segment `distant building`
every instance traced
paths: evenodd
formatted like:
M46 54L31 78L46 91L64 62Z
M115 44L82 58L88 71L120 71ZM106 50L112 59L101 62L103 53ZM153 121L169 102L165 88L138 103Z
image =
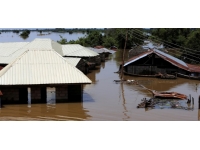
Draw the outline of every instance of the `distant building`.
M116 52L117 51L106 49L108 48L98 48L100 47L96 48L88 47L89 49L93 51L98 53L100 55L101 61L102 62L106 62L104 61L108 58L109 54L112 54Z
M62 45L62 54L60 54L64 57L66 57L81 58L87 61L90 69L95 68L95 66L97 66L101 65L101 59L99 54L93 51L88 48L82 46L78 44L64 44L66 45Z
M86 71L90 68L94 68L96 65L100 65L101 63L100 57L99 54L89 49L78 44L72 44L62 45L50 39L46 38L37 38L30 42L14 42L0 43L0 69L1 69L11 62L13 60L20 56L25 51L28 49L36 49L45 50L49 49L54 50L62 56L65 57L78 58L85 59L80 61L83 62L83 61L85 62L80 64L84 65L85 69L83 69L83 66L81 68L79 63L79 65L78 65L84 73L88 73L88 71Z
M171 74L176 74L179 76L185 77L189 77L190 78L192 76L196 77L200 77L200 66L188 64L179 59L174 57L159 50L155 49L151 49L144 52L142 53L129 59L124 65L124 71L126 74L133 75L141 75L153 76L157 73L159 73L166 74L164 73Z

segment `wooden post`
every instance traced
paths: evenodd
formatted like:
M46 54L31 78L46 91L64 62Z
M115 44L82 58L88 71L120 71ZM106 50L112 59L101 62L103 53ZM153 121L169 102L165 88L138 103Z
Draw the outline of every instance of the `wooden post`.
M192 103L194 106L194 98L192 96Z

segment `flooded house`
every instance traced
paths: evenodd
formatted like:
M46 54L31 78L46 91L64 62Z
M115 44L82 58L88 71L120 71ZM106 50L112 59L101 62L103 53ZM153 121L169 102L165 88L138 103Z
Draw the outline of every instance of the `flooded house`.
M2 103L6 104L13 103L23 103L27 104L28 101L32 103L45 103L49 101L64 102L73 102L82 101L83 97L83 84L91 84L92 81L86 76L82 72L72 65L64 58L54 50L45 48L41 49L42 46L38 49L32 45L32 49L28 46L30 48L22 48L24 52L19 56L11 62L0 71L0 89L3 94L1 97Z
M183 77L194 78L199 78L200 76L200 66L188 64L181 60L168 54L156 49L149 49L149 50L131 58L124 64L124 73L127 74L137 76L146 76L151 77L149 76L156 77L158 73L165 74L172 74Z
M95 46L93 50L98 51L96 52L101 51L105 54L105 58L108 58L110 53L111 54L112 54L116 52L116 50L110 49L108 49L103 46Z
M46 38L37 38L30 42L16 42L0 43L0 70L10 63L13 59L15 59L19 56L27 49L32 48L30 49L34 48L42 50L49 49L55 50L57 52L61 55L63 56L63 52L62 45L50 39ZM82 59L77 58L78 63L77 61L76 67L86 74L88 73L89 67L91 65L93 65L93 63L88 62L81 58ZM80 56L79 54L78 57Z
M88 62L83 59L79 58L68 57L64 57L68 62L77 68L85 74L89 73L89 66Z
M112 54L116 52L117 51L106 49L108 48L102 48L104 47L100 48L96 48L88 47L89 49L93 51L98 53L100 55L101 61L102 62L106 62L104 61L108 58L109 54Z
M98 53L97 53L93 51L88 48L85 47L78 44L64 44L66 45L62 45L62 54L63 52L62 56L64 57L81 58L85 60L89 66L89 69L93 69L97 66L101 65L101 59Z

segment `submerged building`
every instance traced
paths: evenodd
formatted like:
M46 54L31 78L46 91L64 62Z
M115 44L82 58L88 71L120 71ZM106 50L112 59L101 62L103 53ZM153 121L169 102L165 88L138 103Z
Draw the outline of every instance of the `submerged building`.
M84 60L88 63L86 64L90 67L88 68L91 69L95 68L95 66L97 66L101 65L101 60L100 55L96 52L93 51L88 48L85 47L78 44L64 44L66 45L62 45L62 52L64 53L60 54L64 57L79 58L85 59Z
M1 97L2 103L26 103L31 100L31 103L45 103L49 100L53 99L57 102L71 102L82 101L83 97L83 84L90 84L93 82L79 70L54 50L52 48L42 47L42 45L37 45L28 46L28 45L18 51L23 51L23 53L6 66L0 71L0 89L3 94ZM53 44L52 42L53 46L58 46Z
M194 77L200 77L200 66L189 64L188 64L183 61L168 54L156 49L150 49L145 52L133 57L127 61L124 65L124 71L126 74L138 76L156 76L154 75L158 73L167 74L177 74L178 76L185 77L189 77L187 78Z
M117 51L107 49L107 48L102 47L100 48L97 47L97 48L88 47L89 49L93 51L98 53L100 55L101 61L101 62L105 62L105 61L109 56L109 54L112 54L116 52Z
M95 67L96 65L100 65L101 63L99 54L89 49L78 44L72 44L62 45L50 39L46 38L37 38L30 42L14 42L0 43L0 70L8 64L13 60L20 56L25 50L30 49L47 50L51 49L55 51L61 55L61 56L66 57L77 58L81 58L81 61L80 59L78 60L82 63L79 63L78 68L81 68L81 72L82 70L85 74L88 73L89 68ZM82 66L79 65L81 64Z

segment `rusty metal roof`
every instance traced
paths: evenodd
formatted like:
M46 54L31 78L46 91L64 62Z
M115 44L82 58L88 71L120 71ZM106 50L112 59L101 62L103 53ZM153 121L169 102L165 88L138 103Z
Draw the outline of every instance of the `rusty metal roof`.
M187 64L189 68L190 72L196 72L200 73L200 66L199 65Z
M157 55L170 63L176 66L177 66L177 67L190 72L200 72L200 66L188 64L179 59L175 57L165 53L156 49L152 50L153 49L149 50L137 56L135 56L127 61L124 65L125 66L129 65L129 64L134 62L144 57L153 53Z

